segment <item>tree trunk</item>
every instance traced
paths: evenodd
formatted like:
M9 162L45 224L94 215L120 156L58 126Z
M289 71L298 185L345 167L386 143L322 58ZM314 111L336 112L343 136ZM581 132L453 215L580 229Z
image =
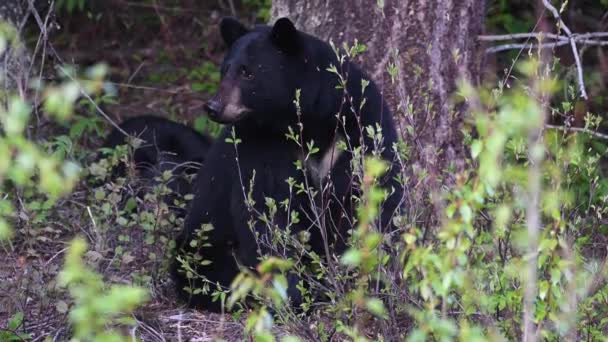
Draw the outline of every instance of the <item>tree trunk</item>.
M352 44L355 39L367 46L367 51L357 61L378 85L393 111L401 133L410 150L408 175L411 181L407 192L411 195L409 207L418 210L422 207L433 208L422 204L429 200L434 204L434 215L441 208L440 201L433 200L433 196L438 194L443 185L452 183L455 174L464 168L465 149L460 131L463 120L463 107L451 104L458 77L463 76L476 82L480 71L481 54L476 38L482 31L485 8L485 0L322 0L273 0L272 11L273 20L287 15L299 29L339 45L345 42Z
M24 0L2 0L0 4L0 38L9 44L4 49L0 49L0 104L4 104L6 97L2 95L8 92L18 91L22 96L25 89L25 84L28 77L29 63L29 57L20 37L27 6Z

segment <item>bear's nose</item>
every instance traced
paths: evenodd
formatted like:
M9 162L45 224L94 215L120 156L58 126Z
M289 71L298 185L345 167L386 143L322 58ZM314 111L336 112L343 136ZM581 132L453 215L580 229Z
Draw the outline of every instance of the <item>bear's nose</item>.
M220 102L214 99L213 99L211 100L210 100L204 104L204 109L210 116L215 117L219 114L221 107L221 106Z

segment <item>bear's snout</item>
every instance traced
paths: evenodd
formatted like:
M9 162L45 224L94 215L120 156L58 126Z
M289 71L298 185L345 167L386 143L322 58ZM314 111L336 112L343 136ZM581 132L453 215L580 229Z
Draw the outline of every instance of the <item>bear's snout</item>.
M225 124L229 123L233 123L240 120L253 111L241 102L241 90L229 82L224 81L221 83L219 92L207 102L203 106L209 117L214 121Z
M208 101L204 104L204 109L210 117L215 118L217 118L219 114L221 111L221 105L220 101L214 98Z

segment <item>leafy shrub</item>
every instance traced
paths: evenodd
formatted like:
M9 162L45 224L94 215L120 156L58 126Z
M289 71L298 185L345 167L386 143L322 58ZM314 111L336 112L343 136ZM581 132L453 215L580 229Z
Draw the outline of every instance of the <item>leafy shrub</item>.
M601 120L589 113L583 132L543 125L547 116L556 110L550 100L553 93L568 86L558 83L553 76L554 66L540 63L533 55L519 65L522 82L512 88L476 89L462 82L460 95L470 105L467 121L473 123L475 135L465 134L471 157L467 161L468 168L456 176L456 182L445 193L445 211L440 226L418 227L414 217L397 217L400 239L392 239L379 233L375 227L376 207L383 199L372 181L381 173L382 163L361 158L363 151L350 151L359 157L353 166L362 184L363 195L347 252L336 263L302 249L302 244L285 229L267 225L273 232L273 240L259 239L258 243L270 244L274 254L263 258L257 273L243 272L228 290L219 291L231 306L251 296L259 302L258 309L248 319L246 329L259 340L274 341L273 321L298 328L299 335L325 341L336 333L357 341L407 339L412 341L435 340L475 340L520 339L526 326L536 329L543 339L556 340L576 336L597 340L608 331L608 321L604 320L607 262L597 260L591 242L595 235L607 230L605 217L608 213L608 182L601 173L599 164L608 147L592 135ZM305 299L298 312L286 304L286 274L288 270L296 272L309 286L300 285ZM260 221L269 222L279 207L274 199L267 199L267 212L257 214ZM289 249L302 251L295 259L287 259L284 252ZM368 136L381 140L381 133L368 126ZM292 184L299 192L312 193L304 184ZM313 261L307 265L298 262L304 255ZM301 143L312 150L312 142ZM238 144L238 137L233 137L232 142Z
M22 341L30 339L31 337L29 334L19 333L18 330L22 325L24 316L22 312L19 312L15 314L8 320L6 328L0 328L0 340L2 341L11 342Z
M0 238L7 251L13 247L6 241L16 234L13 226L17 227L18 239L30 243L29 238L43 239L40 226L48 224L49 218L54 212L57 201L70 192L77 183L83 171L76 162L64 160L72 156L72 140L75 136L59 136L49 143L35 141L28 123L33 109L24 98L13 94L8 90L0 95L0 187L5 195L0 198ZM69 289L76 303L69 314L75 333L73 341L120 340L121 335L108 324L128 322L126 314L145 299L146 293L143 289L126 286L113 286L107 291L99 275L88 269L81 260L86 248L84 241L77 238L70 249L65 267L60 276L60 283ZM66 66L58 67L63 81L55 84L44 84L40 81L31 83L39 85L36 89L42 96L42 112L63 124L69 122L77 102L82 95L89 98L104 89L105 65L98 65L88 69L81 75L72 68ZM0 340L19 341L29 339L30 335L19 332L26 318L22 312L15 312L7 325L0 330ZM77 130L81 133L88 129L95 129L97 122L84 122ZM66 302L58 301L57 310L68 309ZM14 203L20 203L20 210L17 215L14 209ZM0 42L6 41L2 31L0 31ZM44 227L44 231L54 231L49 227ZM7 45L0 44L3 49Z
M0 108L0 121L2 128L2 135L0 135L0 179L4 180L1 185L7 194L12 192L7 189L30 189L35 192L48 196L49 206L62 195L69 193L77 181L81 169L76 163L68 161L64 162L61 158L65 154L47 154L44 148L26 138L26 129L31 113L31 106L17 95L10 95L3 99L7 106ZM73 110L74 103L83 91L92 93L100 89L105 71L104 66L96 66L87 72L87 78L79 80L67 72L65 75L71 79L58 86L47 86L45 90L44 107L45 111L60 121L64 121L68 119ZM12 233L7 217L11 217L13 212L12 203L13 197L5 197L0 200L0 239L7 239Z
M116 328L109 328L112 324L134 324L134 320L128 315L147 298L146 289L122 285L113 285L106 289L100 275L88 269L81 259L88 248L83 239L75 239L69 248L64 268L59 276L59 285L68 288L70 293L74 300L74 307L70 310L69 317L74 329L73 341L131 341L131 337L121 335Z

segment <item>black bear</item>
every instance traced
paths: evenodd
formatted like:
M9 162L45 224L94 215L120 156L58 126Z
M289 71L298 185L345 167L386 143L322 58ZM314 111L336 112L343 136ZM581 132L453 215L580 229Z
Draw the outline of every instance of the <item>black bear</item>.
M145 115L131 118L118 125L125 132L144 141L134 152L133 159L138 176L154 185L155 179L166 171L171 171L172 177L167 184L172 193L165 200L170 206L177 195L184 195L192 192L192 186L187 177L195 174L200 166L204 161L212 142L210 138L185 125L161 117L150 115ZM103 147L114 148L119 145L127 144L127 137L119 129L114 129L105 140ZM124 176L125 172L124 165L120 164L113 172L113 176ZM180 208L173 208L180 215L186 214Z
M394 146L398 139L392 115L373 81L363 87L366 78L360 69L349 61L340 62L330 45L296 29L288 18L279 19L273 26L258 26L250 31L234 18L224 18L220 25L221 36L229 48L221 67L221 81L218 92L205 106L211 119L228 125L213 146L197 176L197 188L181 234L178 238L179 255L199 252L212 264L196 265L195 273L205 276L209 282L228 287L239 271L239 265L254 268L260 255L271 252L266 241L271 240L272 227L289 228L290 233L309 232L309 248L319 255L326 256L326 245L332 246L337 253L342 251L352 225L354 209L351 196L357 194L356 174L351 166L356 151L363 147L368 155L374 151L392 166L381 181L381 185L391 193L384 203L378 226L390 231L392 219L402 200L402 188L397 180L400 171ZM201 282L189 280L176 260L172 271L179 295L191 306L217 311L222 307L208 295L184 290L201 287ZM286 210L279 208L272 218L258 219L261 213L268 212L266 197L274 198L277 203L290 199L289 207L301 213L295 221ZM205 223L213 226L207 237L208 247L202 249L189 245L196 233ZM288 186L288 177L294 183L303 183L316 190L316 195L310 196ZM289 278L288 293L297 303L296 277ZM375 139L365 130L368 125L381 130L382 139ZM340 78L330 67L344 71L345 88L340 86ZM304 173L296 164L296 160L306 167Z

